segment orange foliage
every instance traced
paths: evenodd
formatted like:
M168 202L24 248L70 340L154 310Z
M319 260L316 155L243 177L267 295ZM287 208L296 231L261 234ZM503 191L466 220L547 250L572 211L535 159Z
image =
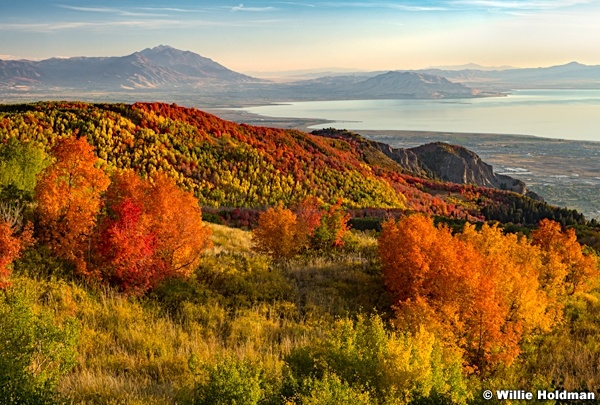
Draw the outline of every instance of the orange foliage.
M20 236L14 235L13 230L8 222L4 221L0 221L0 290L10 286L9 275L10 277L10 270L8 267L15 259L19 257L23 249L32 242L32 228L30 223L25 227Z
M544 218L540 223L537 229L532 232L533 243L542 249L542 258L545 268L541 281L543 286L551 295L559 297L566 295L571 295L578 291L588 291L593 287L598 275L598 261L596 256L592 254L584 254L573 229L563 232L559 223Z
M476 319L475 331L481 327L488 335L483 337L483 343L488 345L484 353L486 362L493 363L500 361L509 363L519 354L522 337L539 330L549 330L558 317L555 304L540 287L539 278L543 271L543 267L538 250L524 237L519 238L516 234L505 234L496 226L483 225L481 231L476 231L474 225L467 224L458 238L472 246L482 256L482 267L478 269L479 282L472 311L479 312L480 317ZM496 314L495 320L491 315Z
M253 240L257 251L268 254L277 259L291 258L299 252L301 245L297 242L298 228L297 217L291 210L280 207L270 208L265 212L261 214L258 220L258 226L253 232Z
M320 200L314 197L307 197L293 211L279 207L269 209L259 216L258 226L253 233L253 237L257 251L268 254L277 259L290 258L303 251L311 248L322 249L341 248L344 244L344 237L349 228L347 223L350 217L341 207L341 200L329 207L327 211L322 208Z
M308 197L301 202L293 211L297 218L296 241L300 249L309 248L311 240L315 232L320 225L323 217L323 212L321 208L322 203L317 197Z
M74 262L79 272L86 273L86 268L84 258L84 253L87 249L90 234L95 224L97 215L101 207L101 194L107 189L109 182L108 177L103 171L95 166L98 160L85 138L77 139L73 137L61 140L52 151L57 161L41 173L35 190L38 203L37 209L43 237L53 251L64 259Z
M148 190L144 208L151 219L150 230L156 235L157 241L156 247L158 256L176 274L187 276L198 266L202 251L211 246L210 238L212 231L202 223L202 216L198 201L192 194L181 190L172 179L161 173L159 173L151 178L152 184Z
M435 227L431 218L421 215L413 215L396 222L390 221L385 224L379 240L379 249L386 284L394 296L400 321L413 328L424 322L434 325L443 336L463 348L470 365L482 370L492 367L498 363L510 364L520 352L520 343L524 334L538 328L550 328L552 320L545 312L548 304L545 294L540 290L538 281L541 269L541 261L537 259L538 251L525 240L519 240L515 235L505 235L496 227L484 226L481 232L476 232L473 226L467 225L463 235L455 236L447 227Z

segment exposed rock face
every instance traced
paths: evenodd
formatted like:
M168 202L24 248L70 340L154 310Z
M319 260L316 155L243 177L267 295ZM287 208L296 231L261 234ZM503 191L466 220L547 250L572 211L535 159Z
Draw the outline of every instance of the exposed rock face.
M389 144L368 140L358 134L343 130L329 128L311 132L315 135L333 138L341 138L354 141L360 149L364 159L384 167L386 158L393 160L389 164L396 165L393 169L402 171L418 177L422 177L460 184L473 184L479 186L513 191L520 194L524 194L534 199L544 201L541 197L532 192L527 191L525 183L520 180L504 175L495 174L491 165L483 162L477 154L461 146L447 144L442 142L432 143L409 149L393 148Z
M525 183L520 180L504 175L498 175L493 172L492 166L482 161L477 154L465 148L460 146L437 142L410 149L419 159L422 164L432 172L441 180L457 183L466 184L475 184L480 186L510 190L522 194L527 193Z
M403 168L409 172L420 176L429 177L436 177L435 173L431 172L428 168L423 166L422 162L416 154L412 151L410 149L394 148L387 144L379 142L372 142L372 145L377 149L382 152L388 157L396 162Z

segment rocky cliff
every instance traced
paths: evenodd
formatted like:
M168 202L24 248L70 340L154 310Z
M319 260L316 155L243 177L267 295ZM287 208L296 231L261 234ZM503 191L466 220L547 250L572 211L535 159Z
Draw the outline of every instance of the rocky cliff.
M481 186L508 190L523 194L527 192L525 183L520 180L504 175L498 175L493 172L493 167L482 161L478 155L471 151L461 146L448 144L441 142L436 142L409 149L412 152L417 156L422 165L435 174L438 179L455 183L466 184L475 184Z
M525 194L535 199L542 199L533 193L527 191L525 183L520 180L504 175L495 174L492 166L482 161L477 154L461 146L440 142L432 143L409 149L394 148L384 143L368 140L357 134L347 131L330 128L311 132L314 134L333 138L354 139L364 156L368 156L370 160L377 159L381 160L386 157L394 161L402 171L418 176L449 182L461 184L472 184L480 186L513 191L521 194Z

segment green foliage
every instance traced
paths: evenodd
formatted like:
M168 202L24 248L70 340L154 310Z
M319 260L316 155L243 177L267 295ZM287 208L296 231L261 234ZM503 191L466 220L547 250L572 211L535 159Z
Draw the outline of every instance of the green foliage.
M334 374L326 373L321 379L309 378L303 381L301 389L301 393L292 398L292 402L305 405L336 405L341 404L364 405L376 404L376 401L372 400L368 391L351 387Z
M48 157L42 148L34 146L33 142L21 143L14 138L10 138L5 144L0 144L0 221L6 221L16 230L20 229L26 221L32 217L31 208L36 181L36 177L49 163Z
M17 290L10 290L0 295L0 339L2 346L0 353L0 404L28 404L35 405L60 403L65 401L56 390L59 378L74 366L74 349L78 336L78 330L74 319L68 319L61 325L57 325L49 312L34 313L31 300L27 298L24 292Z
M1 195L3 200L23 200L30 201L33 197L33 192L35 188L37 175L50 163L48 157L42 148L34 145L33 142L21 143L15 138L9 138L7 143L0 147L0 185Z
M262 377L259 369L247 361L240 361L233 359L224 359L213 365L206 366L206 381L200 383L195 387L192 404L197 405L258 405L264 398L264 393L262 387Z
M357 323L350 320L339 320L319 339L306 346L293 350L286 360L296 379L301 380L306 378L324 379L329 372L339 376L341 381L359 392L366 391L381 404L394 403L408 403L412 398L429 396L433 394L446 396L458 402L464 402L467 397L465 381L462 375L462 360L460 356L443 350L432 334L424 330L419 331L415 336L387 331L381 319L375 315L368 319L359 317Z

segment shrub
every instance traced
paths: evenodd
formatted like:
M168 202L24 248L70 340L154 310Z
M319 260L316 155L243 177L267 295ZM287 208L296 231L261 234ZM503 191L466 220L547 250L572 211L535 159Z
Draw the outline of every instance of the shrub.
M0 341L2 345L0 352L0 397L2 403L33 405L56 404L64 401L57 393L56 388L59 377L71 369L74 364L74 348L79 334L74 319L66 320L63 326L58 326L53 323L49 313L36 314L32 309L32 304L22 292L12 290L0 294Z
M464 403L467 396L465 382L462 375L462 358L454 351L443 348L433 334L421 329L414 335L396 333L386 331L382 321L377 315L368 319L360 318L355 322L347 319L337 321L324 337L305 346L294 349L286 359L292 374L297 381L309 380L308 385L314 385L314 379L330 382L318 384L314 387L332 394L337 390L341 396L344 388L328 375L332 373L339 377L340 382L354 390L343 395L358 395L364 391L380 403L404 404L415 398L422 398L436 395L450 398L454 401Z
M220 360L217 364L204 367L207 374L206 380L195 387L192 404L197 405L257 405L264 397L263 389L261 386L261 373L256 367L247 361L240 361L230 358Z
M339 377L334 374L325 374L322 379L316 379L310 378L304 381L303 393L292 399L304 405L336 405L341 404L364 405L374 404L367 390L352 387L342 381Z

